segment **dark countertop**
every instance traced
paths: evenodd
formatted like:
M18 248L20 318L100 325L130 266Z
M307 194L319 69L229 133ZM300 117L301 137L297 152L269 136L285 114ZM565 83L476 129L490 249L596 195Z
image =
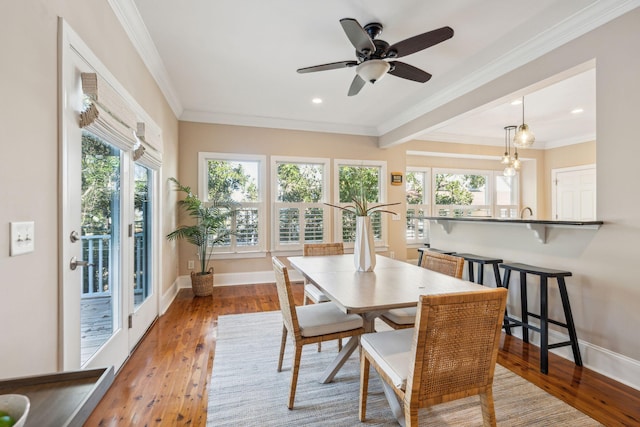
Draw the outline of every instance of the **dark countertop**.
M566 226L599 226L605 223L602 221L560 221L546 220L524 219L508 219L479 217L456 217L434 216L430 216L421 218L434 221L446 221L469 222L502 223L500 224L528 224Z

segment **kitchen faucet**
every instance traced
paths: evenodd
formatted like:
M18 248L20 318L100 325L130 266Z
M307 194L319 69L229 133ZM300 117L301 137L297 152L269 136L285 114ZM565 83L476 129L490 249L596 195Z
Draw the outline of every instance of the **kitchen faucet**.
M533 213L531 208L527 206L528 207L524 207L520 212L520 219L523 219L525 211L529 211L530 216L533 216Z

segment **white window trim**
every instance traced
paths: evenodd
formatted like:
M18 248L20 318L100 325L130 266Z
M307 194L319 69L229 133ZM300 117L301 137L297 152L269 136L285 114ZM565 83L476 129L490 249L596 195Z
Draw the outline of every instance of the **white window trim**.
M246 207L257 207L259 220L258 229L258 235L259 245L248 247L237 247L232 251L226 248L216 249L213 250L213 259L262 257L266 251L267 232L266 199L265 195L267 191L266 166L267 162L265 155L254 155L231 153L207 152L198 152L198 195L201 200L208 201L208 160L215 160L238 161L247 161L258 162L258 202L245 202L241 204Z
M387 203L387 162L379 160L334 159L333 182L333 204L340 205L339 194L339 174L340 166L347 166L380 167L380 178L379 182L380 190L380 199L378 203ZM380 250L388 247L388 214L381 214L381 240L375 240L376 250ZM340 212L337 208L333 208L332 211L334 227L334 241L338 242L342 242L342 224ZM353 249L353 242L344 242L345 248Z
M516 180L515 190L516 192L515 196L516 204L508 205L501 205L497 204L497 188L495 188L493 194L494 198L493 209L493 218L502 218L500 214L500 209L507 209L507 213L506 217L511 219L518 218L520 203L521 198L520 197L521 186L520 173L516 171L516 175L512 178ZM495 186L496 177L503 175L503 171L493 171L492 181Z
M406 169L405 176L411 172L419 172L425 174L424 191L428 193L424 199L422 204L411 204L406 203L406 212L410 209L422 209L426 216L430 216L432 210L431 197L431 193L433 193L432 170L430 167L420 167L408 166ZM426 229L425 233L425 237L421 239L417 238L413 239L406 237L406 242L409 247L417 247L429 242L429 220L422 220ZM414 223L417 223L418 219L413 219ZM406 198L406 183L405 185L405 200ZM405 237L407 231L405 225Z
M323 242L329 242L330 236L330 223L331 208L323 204L328 201L330 186L330 158L282 156L271 156L271 198L272 206L271 247L272 251L284 252L289 251L301 251L304 245L303 226L304 222L301 219L301 239L299 243L280 243L279 238L279 220L278 209L283 206L297 207L300 208L301 216L304 208L311 207L321 207L324 211L323 216L324 220L323 237ZM323 170L322 199L316 203L284 203L277 200L278 195L277 193L278 183L277 166L281 163L322 164Z

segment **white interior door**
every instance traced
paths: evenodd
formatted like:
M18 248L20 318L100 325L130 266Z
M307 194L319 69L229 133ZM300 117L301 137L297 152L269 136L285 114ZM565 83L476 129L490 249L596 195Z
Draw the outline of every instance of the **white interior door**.
M589 221L596 220L596 170L595 165L587 165L587 166L559 169L552 170L553 193L552 198L553 202L552 207L552 214L554 219L565 221Z

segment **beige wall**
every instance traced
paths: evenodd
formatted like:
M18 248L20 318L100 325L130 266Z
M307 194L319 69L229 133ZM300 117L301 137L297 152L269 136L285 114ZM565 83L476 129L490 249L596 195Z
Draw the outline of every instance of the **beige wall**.
M174 175L177 168L177 120L113 14L106 0L26 0L0 2L0 15L4 18L0 30L0 55L2 59L0 85L0 117L2 165L0 171L2 207L0 211L0 295L0 378L51 372L58 370L58 268L67 261L59 259L58 212L60 207L58 181L58 61L57 56L58 16L63 17L160 127L164 134L164 175ZM15 257L9 257L9 225L10 221L35 221L35 252ZM176 262L167 244L162 241L163 289L167 289L176 278ZM169 210L163 219L163 229L168 230L173 220Z
M199 152L218 152L244 154L258 154L267 156L267 178L270 183L270 156L290 156L331 158L331 178L333 175L333 159L382 160L386 161L388 174L392 171L405 171L405 152L403 148L381 149L377 146L377 139L372 137L301 131L207 124L188 122L180 122L179 130L180 150L179 178L182 183L197 189L197 160ZM272 270L270 253L262 259L213 261L213 265L216 273L223 273ZM404 236L403 221L389 221L389 245L391 250L404 256ZM180 243L180 274L188 274L186 260L195 258L193 246L186 243ZM402 202L404 198L404 187L387 185L387 197L389 202ZM271 210L267 208L267 225L272 223ZM391 210L402 212L399 207ZM267 193L268 201L273 195ZM333 179L330 187L333 191Z

